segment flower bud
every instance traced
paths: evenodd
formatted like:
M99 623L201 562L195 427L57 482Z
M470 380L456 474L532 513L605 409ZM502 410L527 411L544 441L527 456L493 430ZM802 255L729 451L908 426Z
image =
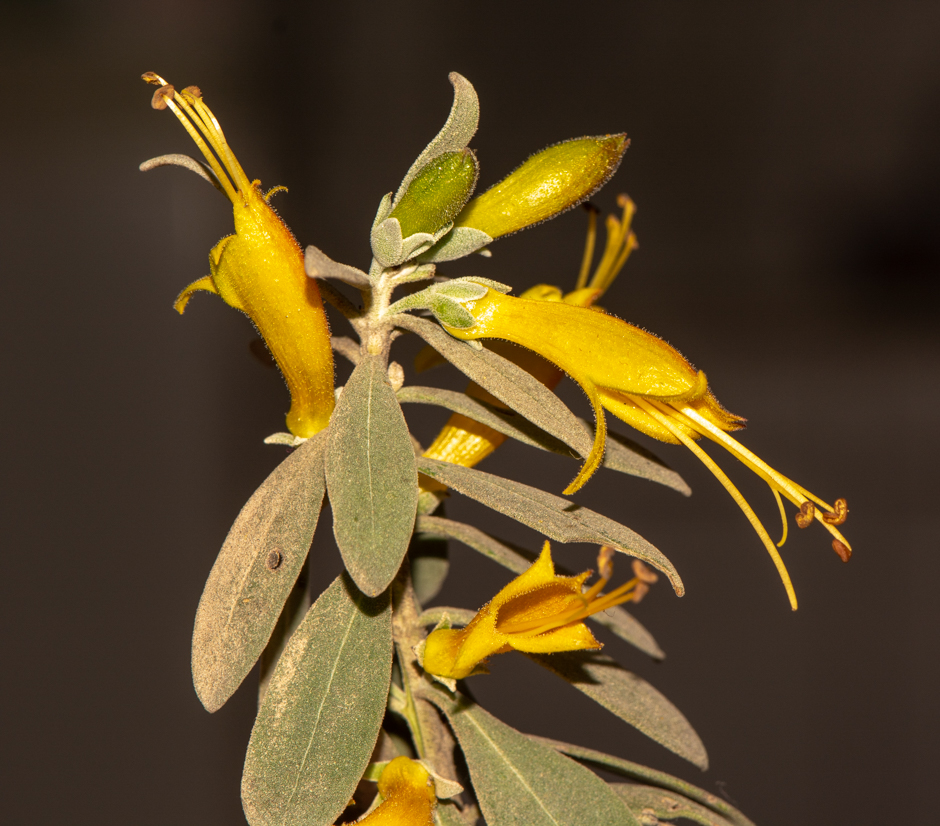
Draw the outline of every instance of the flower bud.
M585 200L606 183L616 170L629 143L624 133L606 136L574 139L557 144L535 154L501 182L471 201L458 216L455 223L457 227L468 227L479 230L494 238L515 232L553 217Z
M403 239L420 232L434 234L451 222L464 206L474 190L478 175L478 163L472 151L466 149L456 152L447 152L430 161L414 178L388 217L399 220Z

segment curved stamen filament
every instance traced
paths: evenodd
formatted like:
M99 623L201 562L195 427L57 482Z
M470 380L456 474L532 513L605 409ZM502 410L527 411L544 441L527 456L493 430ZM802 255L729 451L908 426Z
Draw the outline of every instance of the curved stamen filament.
M757 456L688 406L676 406L672 408L685 419L693 429L729 450L735 457L768 483L772 489L776 489L799 508L808 500L815 502L825 513L833 513L833 507L769 466ZM814 516L833 536L851 550L851 546L840 532L817 510ZM667 409L665 414L670 415L673 410Z
M766 548L784 585L792 609L797 611L797 602L793 585L785 565L768 533L745 498L722 470L701 447L678 426L672 420L668 412L663 412L660 408L660 403L653 403L640 397L628 396L631 400L656 419L697 456L729 493L741 509Z
M780 540L777 544L778 548L783 546L785 544L788 534L788 523L782 500L779 491L770 484L770 488L774 496L779 509L782 525L782 536Z
M604 253L589 286L604 291L609 288L631 253L637 246L636 236L629 231L635 210L635 204L625 195L620 195L617 202L623 209L622 217L618 220L615 216L609 216L606 222L607 240Z
M585 206L589 214L589 222L583 257L576 284L576 290L580 290L586 286L591 264L593 260L595 246L597 233L597 220L598 210L588 202Z

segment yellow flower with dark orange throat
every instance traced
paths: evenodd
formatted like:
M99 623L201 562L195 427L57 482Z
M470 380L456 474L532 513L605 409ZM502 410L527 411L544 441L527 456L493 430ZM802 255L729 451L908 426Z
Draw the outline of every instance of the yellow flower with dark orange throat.
M635 577L608 594L601 593L612 575L612 548L603 546L598 557L599 580L587 590L584 586L592 571L573 576L556 575L547 540L539 557L530 568L512 581L478 612L467 626L461 629L439 627L430 633L419 653L424 670L452 686L452 682L475 673L485 673L484 662L493 655L513 650L540 654L602 648L583 621L586 617L628 601L639 601L658 576L638 561L634 561Z
M144 73L143 80L159 86L151 102L155 109L171 108L205 157L207 168L184 156L165 156L141 165L142 170L164 163L178 163L204 176L229 198L233 207L235 234L223 238L210 252L210 274L188 285L178 297L174 306L182 314L192 294L200 290L218 294L226 303L248 315L267 345L283 375L291 396L291 408L287 415L287 426L296 437L309 438L327 425L334 406L333 361L328 324L316 282L305 274L303 251L286 225L269 204L271 196L283 187L262 194L260 180L250 181L232 152L215 116L204 103L200 90L194 85L179 91L153 72Z

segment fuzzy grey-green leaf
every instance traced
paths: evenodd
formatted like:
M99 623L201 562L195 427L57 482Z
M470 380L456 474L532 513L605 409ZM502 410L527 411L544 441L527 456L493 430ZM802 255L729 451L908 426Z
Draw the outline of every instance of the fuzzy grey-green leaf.
M704 826L733 826L733 822L702 805L679 794L654 787L635 784L617 783L610 786L642 823L647 822L651 824L672 823L679 820L688 821Z
M476 527L437 516L423 515L416 520L416 530L418 534L430 537L445 537L455 539L495 561L517 574L521 574L530 567L535 558L534 554L521 552L493 538ZM602 612L589 616L589 620L609 629L614 634L655 659L661 660L666 656L649 631L637 620L620 606L615 606ZM556 564L556 571L562 576L571 573L562 566Z
M403 315L395 320L396 324L417 334L462 372L509 407L540 428L563 442L573 446L581 456L589 455L593 441L580 422L558 397L528 372L512 362L485 348L475 349L449 335L438 324L416 317Z
M530 658L567 681L573 686L625 721L670 750L704 770L708 769L708 757L703 743L682 713L656 689L644 680L623 668L608 656L594 652L565 652L551 655L529 654Z
M357 288L368 288L371 283L368 274L357 268L332 260L316 247L309 244L305 250L305 273L312 278L331 278L342 281Z
M448 77L454 89L454 99L448 118L440 131L421 153L412 165L403 180L395 196L396 203L402 197L417 174L432 160L445 152L460 151L467 146L475 133L479 122L479 100L471 83L461 75L452 71Z
M251 826L326 826L332 824L347 804L368 763L378 737L390 683L392 650L391 614L388 593L368 600L344 574L322 593L294 634L278 663L255 722L247 752L242 783L242 797L245 813Z
M724 817L735 826L754 826L754 823L734 807L717 796L679 778L621 758L591 749L555 740L529 735L531 739L551 747L579 760L593 764L603 769L642 783L673 791L699 803Z
M326 457L326 479L334 520L334 534L347 569L356 583L367 595L374 596L385 589L397 573L411 537L416 512L418 492L414 453L409 432L394 392L389 384L384 359L371 354L360 361L346 385L332 417Z
M551 539L562 542L581 542L609 545L615 549L645 561L666 574L678 596L684 595L684 587L674 566L660 551L632 530L600 514L563 498L515 481L483 472L419 456L417 463L420 472L473 499L530 527Z
M456 735L467 762L476 795L488 826L638 826L638 822L607 785L593 773L550 748L539 744L500 721L475 704L438 700Z
M277 467L246 503L232 527L209 576L197 610L193 635L192 666L194 684L198 697L211 713L221 707L236 690L264 650L308 553L317 522L324 492L323 456L328 432L322 432L306 442Z
M492 243L494 239L483 231L469 227L455 227L445 235L429 250L421 255L419 260L426 262L440 263L458 259L478 251Z

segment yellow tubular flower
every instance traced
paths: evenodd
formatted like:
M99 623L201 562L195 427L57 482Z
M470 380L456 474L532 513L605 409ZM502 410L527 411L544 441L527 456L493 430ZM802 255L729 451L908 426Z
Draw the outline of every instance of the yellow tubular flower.
M425 641L422 666L426 672L446 680L458 680L475 673L485 673L484 662L494 654L515 650L531 653L547 653L602 648L582 620L591 615L628 601L639 601L658 576L638 561L634 561L635 577L608 594L600 593L611 577L613 549L603 546L598 557L599 579L589 590L582 588L592 571L573 576L556 576L547 540L540 555L529 569L511 582L480 610L466 627L458 630L442 628L432 631Z
M578 306L589 307L608 289L637 245L636 237L630 229L635 206L627 196L621 194L617 200L623 211L621 219L613 215L607 216L607 243L600 262L588 283L595 246L597 211L589 206L589 227L582 264L574 291L564 296L558 288L547 285L536 285L522 294L522 298L547 301L561 301ZM496 449L507 437L489 427L455 412L423 456L472 468ZM564 373L554 365L531 351L493 341L486 346L522 367L552 390L560 381ZM470 396L500 408L506 408L501 402L472 381L465 392ZM422 487L427 490L445 490L444 485L421 476Z
M800 508L797 524L804 528L817 518L834 537L833 548L846 562L852 549L835 526L843 523L848 510L843 499L830 506L759 459L726 433L743 426L743 419L723 409L709 389L704 372L696 370L679 352L658 337L603 312L566 303L514 298L489 289L483 297L465 305L476 322L466 330L444 326L452 336L465 340L485 338L505 339L539 353L579 383L594 407L597 424L594 446L582 469L564 493L571 494L584 485L602 461L606 434L605 409L635 428L661 441L684 444L707 466L740 506L773 559L794 610L798 607L790 578L775 546L759 519L730 480L694 441L703 436L721 445L770 485L783 514L781 495Z
M434 783L429 773L421 764L406 757L397 757L386 766L378 782L378 791L383 800L374 810L356 822L365 826L434 826L433 812L436 806Z
M284 187L276 187L264 195L259 180L250 181L229 147L217 120L203 101L199 88L192 86L178 92L157 74L147 71L142 79L160 87L154 94L153 105L156 109L170 108L199 147L218 183L218 187L233 204L235 234L222 239L210 252L210 274L187 286L173 305L182 314L193 292L201 290L217 294L228 304L248 315L267 345L281 371L291 395L291 407L287 417L287 427L295 435L308 439L327 425L334 406L333 361L328 324L316 282L305 274L303 252L289 229L268 203L271 196Z

